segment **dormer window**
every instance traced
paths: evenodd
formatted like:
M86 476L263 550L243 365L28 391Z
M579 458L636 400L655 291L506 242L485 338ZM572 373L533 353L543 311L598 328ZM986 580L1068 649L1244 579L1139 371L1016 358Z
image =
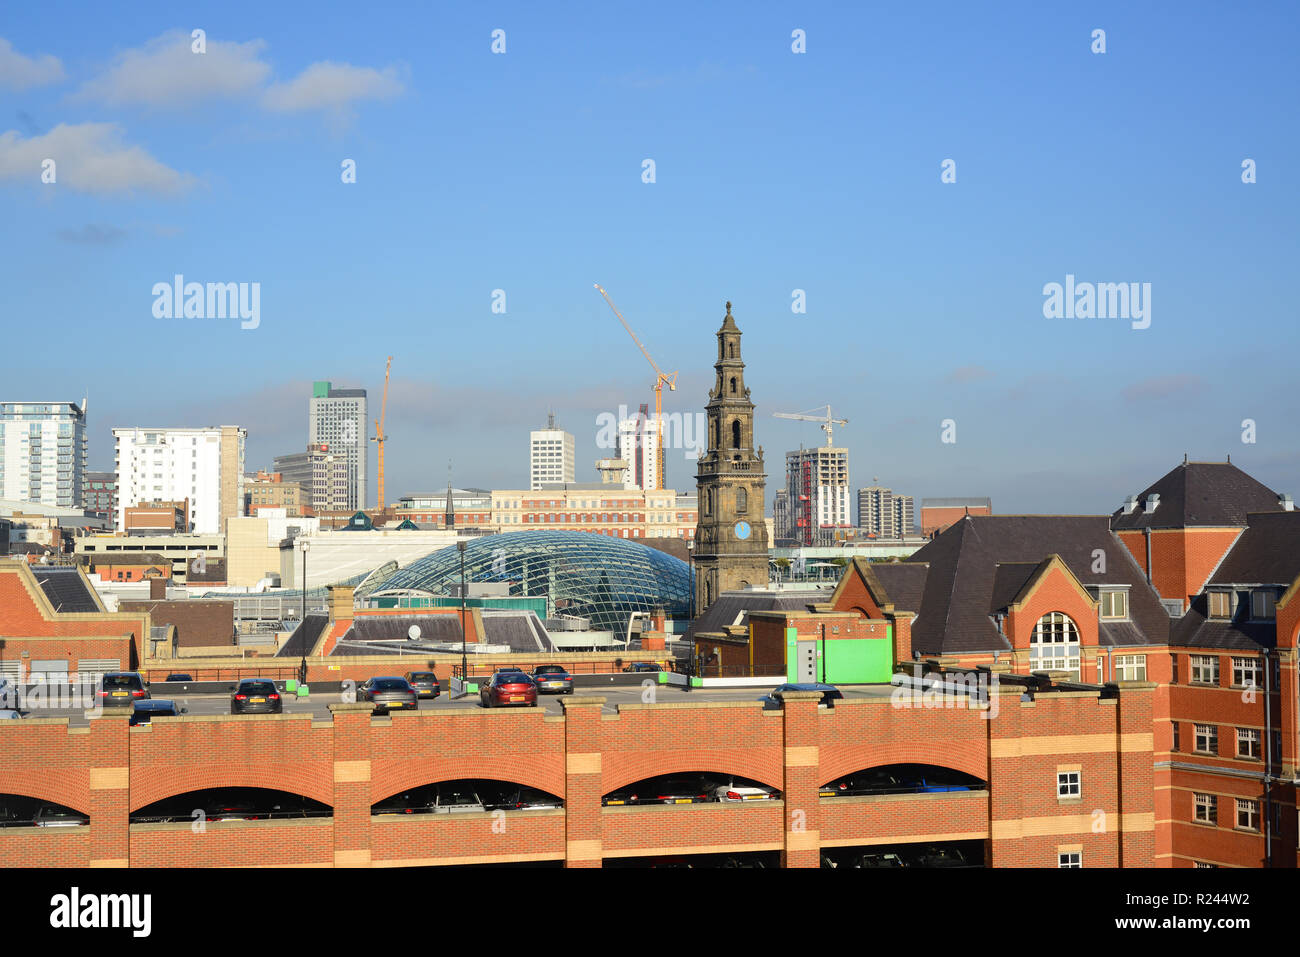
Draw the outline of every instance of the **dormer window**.
M1251 614L1253 620L1269 620L1274 617L1275 611L1276 593L1271 589L1262 589L1251 592Z
M1210 591L1207 596L1209 617L1213 619L1231 619L1231 593L1226 591Z
M1128 618L1128 612L1127 591L1120 589L1101 589L1100 594L1100 617L1104 619L1115 620Z

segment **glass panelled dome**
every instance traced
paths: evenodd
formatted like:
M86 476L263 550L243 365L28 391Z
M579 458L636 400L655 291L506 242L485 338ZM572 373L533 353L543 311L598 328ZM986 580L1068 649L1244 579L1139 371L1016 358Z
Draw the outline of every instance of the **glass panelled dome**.
M637 542L586 532L556 530L508 532L469 540L465 553L466 582L508 583L511 596L547 597L549 614L589 617L593 629L624 632L632 612L650 612L661 607L671 619L687 617L692 586L690 566L675 557ZM461 580L460 551L450 545L408 565L385 580L382 589L420 589L435 595L448 594Z

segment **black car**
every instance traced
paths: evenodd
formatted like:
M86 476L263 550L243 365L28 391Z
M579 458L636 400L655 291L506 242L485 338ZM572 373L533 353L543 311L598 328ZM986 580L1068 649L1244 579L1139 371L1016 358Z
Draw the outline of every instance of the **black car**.
M165 682L175 682L182 683L193 682L193 678L191 674L187 673L171 673L166 676Z
M187 713L188 709L182 706L178 707L173 700L166 699L151 699L136 701L129 721L129 726L133 727L144 724L149 724L154 717L173 716Z
M418 698L427 698L436 699L440 693L440 682L433 671L410 671L405 674L405 679L416 692Z
M544 665L536 668L531 675L540 693L573 694L573 681L566 669L558 665Z
M625 673L657 673L663 670L658 664L650 662L633 662L623 669Z
M628 786L612 792L602 798L602 806L629 806L641 803L639 795L639 789L633 786Z
M98 696L99 702L105 707L123 707L132 706L137 701L151 698L147 684L139 672L118 672L104 674Z
M505 787L482 791L481 795L485 807L489 810L557 809L563 806L562 800L535 788L509 785Z
M832 685L820 683L787 683L779 686L767 695L759 698L764 704L765 710L782 709L782 700L777 697L777 692L790 692L811 691L822 692L822 697L818 704L830 708L834 708L834 701L843 699L843 694L839 689Z
M283 714L283 700L273 681L266 679L247 678L241 679L231 699L231 714Z
M395 709L415 710L418 706L417 692L404 677L390 676L382 676L369 678L356 692L358 702L368 702L374 705L373 714L386 714Z
M891 772L876 770L869 770L842 777L820 788L819 793L821 797L854 796L860 795L902 793L916 789Z
M669 776L644 782L639 787L640 795L639 804L690 804L710 801L710 791L714 785L699 776Z

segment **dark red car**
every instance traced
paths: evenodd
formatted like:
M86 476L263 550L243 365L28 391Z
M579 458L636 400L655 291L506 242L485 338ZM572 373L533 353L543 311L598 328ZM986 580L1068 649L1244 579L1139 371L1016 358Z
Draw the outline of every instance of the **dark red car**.
M522 672L497 672L488 683L480 688L481 705L486 708L512 705L537 706L538 687L531 677Z

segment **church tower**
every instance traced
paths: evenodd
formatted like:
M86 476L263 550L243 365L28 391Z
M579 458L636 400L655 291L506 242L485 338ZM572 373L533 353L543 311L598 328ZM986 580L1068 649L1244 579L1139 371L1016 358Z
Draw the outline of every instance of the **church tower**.
M764 516L765 476L762 447L755 451L753 441L754 405L744 381L744 364L741 357L741 334L731 313L731 302L726 302L726 315L717 334L718 346L715 383L706 406L709 448L699 458L697 468L698 518L694 547L696 612L701 613L726 590L766 586L769 581L768 535Z

